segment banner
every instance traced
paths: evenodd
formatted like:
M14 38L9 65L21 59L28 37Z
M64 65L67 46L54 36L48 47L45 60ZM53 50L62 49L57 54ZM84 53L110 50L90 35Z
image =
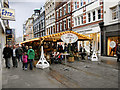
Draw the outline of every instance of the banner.
M0 11L1 15L1 19L6 20L11 20L15 21L15 10L13 9L5 8L1 8Z

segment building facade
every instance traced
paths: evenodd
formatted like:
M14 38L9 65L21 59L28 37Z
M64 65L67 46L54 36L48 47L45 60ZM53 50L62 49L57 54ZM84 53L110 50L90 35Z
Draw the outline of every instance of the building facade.
M102 46L101 44L102 48L101 46L102 50L101 48L102 52L101 50L102 55L109 56L116 56L116 48L118 44L119 42L120 44L120 0L111 1L107 0L104 0L104 23L101 24L101 34L102 32L101 37L102 37L101 42Z
M72 14L72 30L78 33L83 34L92 38L93 39L92 44L92 51L96 51L99 55L101 51L101 46L100 41L101 43L100 34L101 34L100 31L99 23L102 22L103 22L103 1L101 0L76 0L76 1L74 0L72 4L73 13ZM78 42L78 47L80 43L81 45L82 43L83 48L84 46L85 48L89 53L90 49L90 43L89 41L85 41L83 42Z
M55 12L56 16L55 19L56 23L55 21L56 27L56 33L59 33L60 32L72 30L72 22L71 24L72 20L72 4L71 0L65 0L62 2L56 2L55 8Z
M55 28L55 0L47 0L44 6L45 6L45 16L46 24L45 22L46 30L46 35L48 35L56 33Z
M33 21L34 19L32 15L30 19L29 17L25 24L24 29L25 27L25 32L24 39L27 40L34 38L33 29Z
M45 30L45 11L44 10L42 11L38 14L38 16L33 22L33 26L34 38L41 37L46 35Z

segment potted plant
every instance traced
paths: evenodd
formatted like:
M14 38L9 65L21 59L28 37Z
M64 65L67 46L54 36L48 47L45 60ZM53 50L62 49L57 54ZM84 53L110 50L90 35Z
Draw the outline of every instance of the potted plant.
M72 52L70 50L70 55L68 59L68 62L74 62L74 56Z

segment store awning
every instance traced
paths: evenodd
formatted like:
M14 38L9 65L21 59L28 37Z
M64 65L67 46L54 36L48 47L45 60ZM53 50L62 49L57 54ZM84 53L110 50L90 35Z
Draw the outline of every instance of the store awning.
M45 36L38 38L36 38L22 42L21 43L21 44L29 42L42 40L43 41L51 41L55 42L61 40L61 36L68 33L72 33L78 36L78 41L82 41L89 40L89 41L93 39L89 37L78 33L73 31L64 31L66 32L62 32L58 33Z

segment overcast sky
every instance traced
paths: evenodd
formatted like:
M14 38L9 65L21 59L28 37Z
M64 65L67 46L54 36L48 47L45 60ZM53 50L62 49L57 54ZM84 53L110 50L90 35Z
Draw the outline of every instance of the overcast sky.
M23 23L30 17L31 17L35 8L39 8L44 5L44 4L46 0L9 0L9 2L10 8L15 9L15 21L9 21L10 25L10 28L15 28L16 32L15 30L16 34L16 37L22 37L23 33Z

